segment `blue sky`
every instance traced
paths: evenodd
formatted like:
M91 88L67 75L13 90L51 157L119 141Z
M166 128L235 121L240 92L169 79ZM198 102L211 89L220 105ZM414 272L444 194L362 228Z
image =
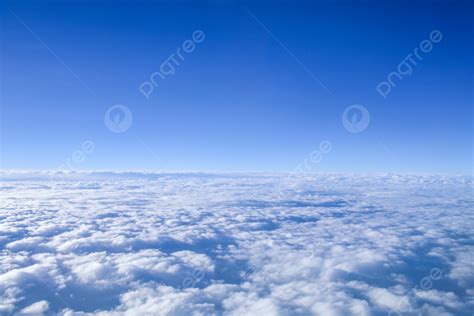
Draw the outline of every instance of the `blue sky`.
M473 34L473 5L467 1L387 2L363 1L257 2L209 1L203 2L141 1L100 2L78 1L70 2L8 1L2 5L2 128L2 169L55 169L65 164L87 139L96 145L81 161L69 165L75 169L109 169L268 171L290 171L302 163L325 140L332 142L332 151L322 155L322 161L311 165L311 171L402 172L472 173ZM434 30L439 30L444 37L413 67L413 73L398 80L385 99L374 89ZM197 30L202 30L206 38L191 52L186 54L173 74L160 82L148 99L137 89ZM133 124L124 133L112 133L104 123L104 114L115 104L125 104L133 113ZM363 105L370 112L370 125L361 133L349 133L340 121L344 110L354 104Z

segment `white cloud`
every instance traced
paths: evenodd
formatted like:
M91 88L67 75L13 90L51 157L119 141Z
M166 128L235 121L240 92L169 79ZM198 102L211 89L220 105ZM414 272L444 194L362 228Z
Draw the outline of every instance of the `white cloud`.
M426 291L416 291L416 296L422 299L436 304L443 305L452 309L457 310L462 309L463 305L455 294L451 292L444 292L436 290L430 290Z
M410 303L408 297L394 294L386 289L378 288L373 288L368 291L368 296L373 304L386 309L391 310L404 312L411 311Z
M19 315L43 315L49 308L49 304L48 302L43 300L44 301L39 301L28 306L24 308L20 311Z
M471 177L380 175L296 175L289 180L283 176L268 174L228 175L91 172L66 174L59 177L47 172L3 172L0 189L0 314L127 315L385 315L406 312L427 315L468 315L473 308L474 278L472 259L474 241L472 183Z

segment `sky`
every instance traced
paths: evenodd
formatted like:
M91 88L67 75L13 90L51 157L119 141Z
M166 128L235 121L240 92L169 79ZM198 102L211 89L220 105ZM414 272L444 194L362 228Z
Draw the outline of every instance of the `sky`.
M43 169L276 171L349 172L457 173L472 174L472 136L474 7L471 1L314 1L310 2L258 1L155 1L5 1L1 7L1 169ZM385 97L375 89L395 71L397 76ZM139 90L154 72L156 85L147 96ZM396 68L410 55L416 59L409 74ZM171 73L161 72L171 55L176 62ZM362 123L354 130L343 123L346 113L350 123ZM347 109L358 104L370 114L370 120L358 109ZM435 31L443 36L434 42L429 36ZM430 45L429 52L421 52L420 45ZM131 112L119 112L124 107Z

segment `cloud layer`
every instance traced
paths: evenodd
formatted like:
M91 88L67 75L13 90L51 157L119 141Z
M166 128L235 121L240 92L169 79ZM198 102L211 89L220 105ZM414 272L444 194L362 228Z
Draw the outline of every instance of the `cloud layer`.
M296 175L292 176L264 174L235 175L227 174L86 173L1 172L0 245L0 314L33 315L49 314L72 315L96 314L103 315L417 315L471 315L474 304L474 237L473 186L471 177L383 175Z

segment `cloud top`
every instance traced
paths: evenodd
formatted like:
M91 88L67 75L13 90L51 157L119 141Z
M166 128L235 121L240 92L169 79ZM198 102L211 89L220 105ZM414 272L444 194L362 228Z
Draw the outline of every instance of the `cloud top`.
M122 173L108 172L76 173L2 171L0 189L0 314L35 315L49 314L72 315L79 313L105 315L386 315L469 315L474 307L474 269L472 263L474 252L472 177L428 175L363 175L341 174L310 175L167 173Z

